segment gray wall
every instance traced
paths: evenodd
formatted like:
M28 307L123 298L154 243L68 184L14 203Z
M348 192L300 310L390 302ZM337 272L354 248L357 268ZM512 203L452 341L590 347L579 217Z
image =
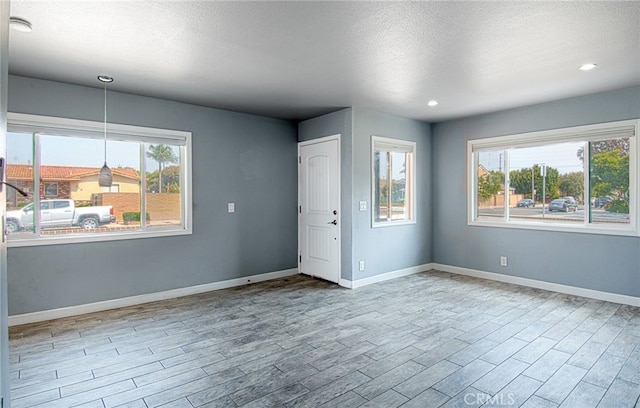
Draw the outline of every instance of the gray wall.
M351 280L352 270L352 209L353 205L351 196L352 186L352 131L353 109L344 109L339 111L298 123L298 141L302 142L333 135L340 134L341 186L341 212L340 216L341 230L341 278Z
M432 158L432 142L430 124L364 109L354 109L353 152L353 250L352 262L355 280L410 267L422 265L432 262L431 241L432 227L431 198L432 174L431 170ZM372 176L371 135L412 141L416 142L416 224L376 228L371 228L371 192ZM367 212L359 212L359 201L367 201ZM361 259L365 261L365 271L358 271L358 263Z
M477 227L467 226L466 167L466 141L473 139L636 118L640 117L640 87L626 89L543 104L435 124L433 128L434 142L433 180L434 238L434 262L443 264L492 272L632 296L640 296L640 238L589 234L576 234L559 232ZM508 267L499 267L500 255L508 256Z
M151 127L191 131L193 152L193 235L185 236L63 245L8 248L9 315L13 315L82 304L214 282L297 267L297 177L296 126L292 122L113 92L109 92L109 122ZM11 76L9 82L9 111L98 121L102 121L103 90L28 78ZM236 214L227 214L227 202L236 202Z
M408 119L364 109L347 109L299 123L299 141L305 141L338 133L342 135L341 143L342 207L342 278L350 280L357 280L401 269L430 263L432 259L431 244L432 219L431 208L431 165L432 144L429 123ZM371 135L408 140L417 142L417 198L417 224L380 228L371 228ZM364 212L359 211L359 201L366 201L368 210ZM365 271L359 271L358 264L360 260L365 260Z

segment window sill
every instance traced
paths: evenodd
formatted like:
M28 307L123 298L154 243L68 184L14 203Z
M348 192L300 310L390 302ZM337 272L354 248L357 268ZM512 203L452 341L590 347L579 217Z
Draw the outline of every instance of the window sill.
M469 221L466 225L474 227L482 227L529 230L576 233L605 235L639 237L638 231L628 224L619 226L618 228L602 227L592 225L588 226L582 225L566 225L555 223L530 222L530 223L478 221Z
M406 225L412 225L416 224L416 220L400 220L396 221L376 222L372 223L372 228L377 228L390 227Z
M185 229L181 227L177 227L174 229L166 229L155 231L144 232L142 231L120 232L70 234L43 236L35 238L15 239L16 240L7 239L7 245L9 248L16 247L27 247L66 244L97 243L107 241L115 241L136 239L191 235L192 229Z

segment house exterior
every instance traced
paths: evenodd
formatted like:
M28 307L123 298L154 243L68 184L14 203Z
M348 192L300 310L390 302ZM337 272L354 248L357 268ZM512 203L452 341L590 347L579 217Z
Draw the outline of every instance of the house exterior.
M478 199L478 204L479 208L489 208L504 207L505 200L505 196L504 191L498 191L497 194L490 195L492 197L482 198ZM524 198L524 194L515 194L515 188L511 187L509 189L509 206L513 207L517 205L518 201ZM490 177L490 171L486 169L483 165L478 165L477 175L478 179Z
M41 165L39 194L41 199L51 199L55 198L72 199L78 202L91 202L93 194L105 192L127 192L138 193L140 188L140 177L137 171L131 168L112 168L113 184L110 188L100 187L98 183L98 174L101 168L95 167L59 166ZM12 188L7 189L7 209L13 209L18 208L27 203L32 201L32 195L34 191L33 180L33 166L24 164L8 164L6 168L7 174L6 178L8 183L12 184L28 193L27 197L20 196Z

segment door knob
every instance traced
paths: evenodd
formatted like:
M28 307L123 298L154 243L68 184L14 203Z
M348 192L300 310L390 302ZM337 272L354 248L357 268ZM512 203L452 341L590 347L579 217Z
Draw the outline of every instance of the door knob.
M332 222L328 222L328 224L338 225L337 224L337 220L333 220Z

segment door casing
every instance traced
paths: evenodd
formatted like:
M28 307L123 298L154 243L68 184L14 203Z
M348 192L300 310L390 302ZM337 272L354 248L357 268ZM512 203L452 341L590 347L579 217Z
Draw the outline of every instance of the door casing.
M340 284L342 279L341 272L342 255L341 252L342 226L341 207L341 151L340 146L341 134L327 136L298 143L298 157L300 161L301 154L301 148L311 145L336 141L337 145L336 169L337 173L337 208L338 214L336 215L338 223L337 226L337 275L334 282ZM301 234L302 234L301 215L300 210L298 210L298 266L300 273L302 270L301 261L302 255ZM298 209L302 208L301 207L303 187L303 181L301 175L301 164L299 161L298 173Z

